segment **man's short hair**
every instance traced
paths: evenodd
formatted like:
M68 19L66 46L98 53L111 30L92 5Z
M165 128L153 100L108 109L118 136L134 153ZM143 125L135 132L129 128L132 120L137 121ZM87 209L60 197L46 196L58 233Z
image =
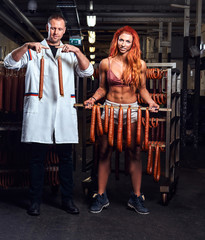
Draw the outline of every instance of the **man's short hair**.
M66 27L67 22L65 18L62 14L58 13L55 13L51 15L48 19L48 22L49 24L52 19L60 19L64 20L64 22Z

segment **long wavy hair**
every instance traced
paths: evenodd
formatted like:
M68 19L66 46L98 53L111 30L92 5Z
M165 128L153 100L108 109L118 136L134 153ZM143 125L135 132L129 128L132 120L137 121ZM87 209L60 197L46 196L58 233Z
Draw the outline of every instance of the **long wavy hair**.
M141 64L141 54L139 37L137 33L134 29L129 26L124 26L116 31L114 35L110 46L109 55L111 57L115 57L119 52L118 46L118 42L119 36L123 33L127 33L132 35L133 39L132 46L127 55L127 59L126 59L128 67L123 73L123 80L126 85L130 85L137 88L140 86L140 82Z

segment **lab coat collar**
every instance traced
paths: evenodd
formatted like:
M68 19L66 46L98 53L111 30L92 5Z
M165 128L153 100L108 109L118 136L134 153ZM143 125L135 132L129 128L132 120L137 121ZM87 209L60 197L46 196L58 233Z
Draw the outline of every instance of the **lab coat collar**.
M57 60L60 55L61 57L61 48L57 50L55 59L53 55L53 54L45 38L41 43L43 45L47 47L49 47L49 49L43 49L42 51L42 55L47 55L50 59L51 57L51 59L57 66ZM63 44L60 40L60 45L64 45Z

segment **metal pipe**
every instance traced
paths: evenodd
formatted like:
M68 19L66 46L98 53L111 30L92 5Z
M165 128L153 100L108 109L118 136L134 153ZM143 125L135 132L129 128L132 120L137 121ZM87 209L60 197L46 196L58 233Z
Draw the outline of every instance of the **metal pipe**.
M22 36L25 40L30 41L35 41L32 36L25 31L17 22L10 17L5 14L5 13L0 10L0 18L7 24Z
M162 62L162 48L161 44L163 39L163 22L159 22L159 35L158 50L158 62Z
M172 22L169 22L168 25L168 41L170 44L171 45L167 47L167 53L168 57L167 58L168 62L171 62L171 48L172 34Z
M199 138L199 111L200 93L200 55L195 57L195 90L194 99L193 116L194 134L194 146L196 147L198 146ZM202 0L197 0L197 4L196 11L197 9L196 18L196 30L195 34L196 38L196 45L200 50L201 36L201 32L202 14Z
M184 9L184 37L183 56L183 79L182 83L181 102L181 146L184 147L186 146L186 132L187 112L187 73L188 69L189 49L189 42L190 14L190 0L187 0L187 6L189 6Z
M30 30L34 33L39 41L41 41L45 38L43 36L29 20L18 8L11 0L3 0L4 3L9 7L12 12L13 10L13 13L23 21L29 29Z

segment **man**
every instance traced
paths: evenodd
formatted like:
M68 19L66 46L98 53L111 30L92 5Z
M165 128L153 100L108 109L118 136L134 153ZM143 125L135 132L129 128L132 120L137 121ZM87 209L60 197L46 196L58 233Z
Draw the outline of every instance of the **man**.
M78 143L77 115L76 110L73 106L75 102L74 72L81 77L91 76L93 73L93 68L86 56L77 47L67 44L63 44L61 40L66 30L66 21L61 15L56 14L49 17L46 27L49 36L41 42L29 42L9 53L4 60L4 64L6 68L19 70L20 68L27 67L25 82L25 90L23 120L21 142L31 143L30 178L30 191L31 204L27 212L30 215L36 216L40 214L40 205L42 196L44 175L44 161L49 144L55 143L59 159L59 168L60 186L62 197L62 208L72 214L78 214L79 210L75 205L72 198L73 192L73 182L72 143ZM62 74L62 79L58 76ZM63 65L61 70L60 63Z

